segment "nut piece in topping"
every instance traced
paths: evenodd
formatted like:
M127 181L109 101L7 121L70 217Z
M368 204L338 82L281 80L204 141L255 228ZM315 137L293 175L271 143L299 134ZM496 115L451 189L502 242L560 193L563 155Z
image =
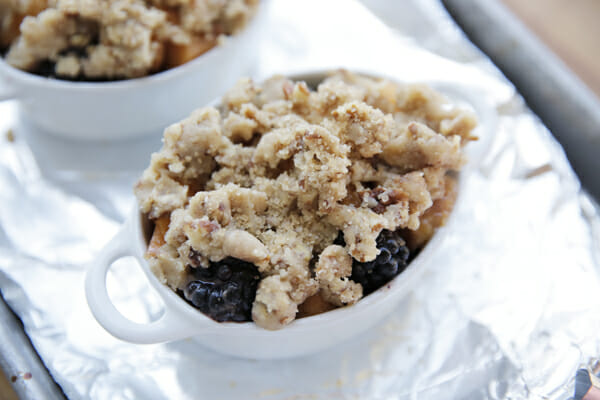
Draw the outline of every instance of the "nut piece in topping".
M283 280L280 276L275 275L264 278L260 281L252 311L252 319L260 326L266 329L273 330L280 329L295 319L296 313L298 309L297 304L291 300L289 293L292 289L291 283Z
M256 237L245 231L239 229L228 231L225 235L223 243L223 251L230 256L255 264L262 264L267 261L268 255L267 249Z
M336 245L326 247L319 257L319 260L316 266L316 278L319 283L321 293L324 300L330 303L340 306L352 304L356 302L362 297L363 291L361 285L350 280L349 278L352 273L352 257L347 253L343 247Z

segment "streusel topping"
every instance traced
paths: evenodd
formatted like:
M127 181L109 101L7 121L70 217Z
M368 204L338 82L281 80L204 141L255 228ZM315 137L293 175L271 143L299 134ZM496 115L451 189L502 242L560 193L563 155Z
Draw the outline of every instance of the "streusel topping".
M303 82L293 82L283 77L275 77L259 85L248 79L242 80L224 96L221 106L198 109L187 119L166 128L162 150L152 155L151 164L134 189L142 210L152 220L169 221L164 241L148 255L149 264L159 279L175 290L181 290L190 281L190 271L230 257L254 264L261 276L252 309L252 320L266 329L277 329L294 320L300 304L318 292L327 302L339 306L353 304L363 296L362 286L350 279L353 262L371 262L378 256L377 238L382 231L419 230L421 218L436 200L446 197L450 172L459 170L466 160L461 147L472 139L471 132L476 123L473 113L452 106L439 94L425 86L400 84L341 71L328 77L313 91ZM333 244L339 234L343 234L343 244Z

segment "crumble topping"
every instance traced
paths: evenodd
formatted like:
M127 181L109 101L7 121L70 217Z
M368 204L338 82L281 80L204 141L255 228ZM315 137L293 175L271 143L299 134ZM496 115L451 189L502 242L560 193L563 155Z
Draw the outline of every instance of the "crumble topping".
M231 35L242 29L255 11L258 0L5 0L0 5L0 48L9 48L5 58L8 63L23 70L66 79L109 80L139 77L184 63L215 46L220 35Z
M252 310L252 318L260 327L277 330L295 319L299 306L307 300L339 306L353 304L363 296L363 287L350 279L353 262L372 262L380 253L376 241L382 230L416 232L411 239L421 247L444 220L454 201L453 172L459 170L466 160L461 147L473 138L471 132L476 123L473 113L452 106L439 93L420 85L404 85L339 70L321 82L315 91L302 82L293 82L281 76L274 77L259 85L245 78L224 96L219 108L207 107L194 111L191 116L165 129L163 148L152 156L150 165L134 189L142 212L152 220L168 225L163 241L156 242L147 253L149 264L160 280L175 290L181 290L190 281L190 269L208 268L209 263L232 257L255 264L261 276ZM344 245L333 244L341 231ZM419 229L425 214L426 228Z

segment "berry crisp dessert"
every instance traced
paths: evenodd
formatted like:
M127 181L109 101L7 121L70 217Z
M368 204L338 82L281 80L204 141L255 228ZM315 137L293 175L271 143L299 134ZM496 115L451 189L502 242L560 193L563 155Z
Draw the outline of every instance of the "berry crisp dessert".
M7 63L17 68L44 76L68 80L101 81L135 78L147 75L180 65L202 54L217 45L225 36L234 34L241 30L256 11L258 0L1 0L0 5L0 49L5 55Z
M401 84L336 70L314 88L278 75L260 84L244 78L223 97L220 106L202 108L165 130L162 149L151 156L151 162L134 188L143 215L154 224L146 256L153 273L197 309L217 321L252 321L264 329L280 329L295 319L354 304L400 274L448 216L456 199L456 175L465 162L463 146L476 138L471 134L477 122L472 112L452 105L442 95L425 86Z

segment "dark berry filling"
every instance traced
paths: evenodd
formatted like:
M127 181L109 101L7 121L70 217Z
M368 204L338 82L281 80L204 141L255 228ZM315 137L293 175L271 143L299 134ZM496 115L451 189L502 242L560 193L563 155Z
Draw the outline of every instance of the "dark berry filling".
M408 264L410 253L405 241L400 235L398 231L394 232L387 230L383 230L377 238L377 248L381 251L374 261L366 262L360 262L353 259L351 280L362 285L364 295L368 295L382 286L391 280L406 268ZM336 238L336 244L344 245L343 236Z
M260 277L258 270L253 264L229 257L218 262L211 262L209 268L198 267L193 269L193 278L183 290L183 296L189 303L213 319L220 322L229 321L242 322L251 320L251 311Z

